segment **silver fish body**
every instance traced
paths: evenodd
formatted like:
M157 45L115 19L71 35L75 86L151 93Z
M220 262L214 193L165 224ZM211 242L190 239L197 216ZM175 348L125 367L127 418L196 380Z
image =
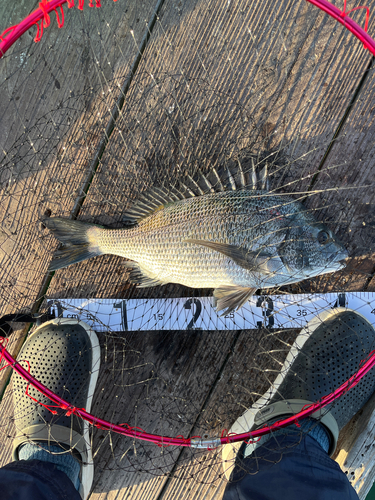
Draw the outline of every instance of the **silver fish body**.
M339 270L344 266L342 261L349 256L344 247L328 227L316 221L313 216L302 204L288 196L274 195L263 190L242 189L206 194L164 204L145 217L139 219L135 227L128 229L109 229L83 223L56 218L46 219L45 223L66 246L52 263L51 269L57 269L94 255L111 254L122 256L132 261L127 264L132 269L130 280L142 286L151 286L168 283L177 283L194 288L215 288L215 295L218 300L218 309L226 309L226 313L241 306L256 289L273 287L298 282L304 279ZM86 254L77 250L80 245Z

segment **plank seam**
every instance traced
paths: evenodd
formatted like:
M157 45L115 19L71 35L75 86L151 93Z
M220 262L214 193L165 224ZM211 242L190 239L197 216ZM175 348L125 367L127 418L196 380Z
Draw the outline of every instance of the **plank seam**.
M227 364L234 353L234 349L243 330L238 330L229 348L228 353L225 358L203 402L197 417L192 425L191 430L187 437L190 438L193 431L199 419L199 417L206 407L215 389L217 384L221 377ZM185 448L182 448L175 461L173 466L171 470L168 474L167 478L162 487L158 495L155 500L163 500L165 494L173 477L173 474L176 469L181 457L185 450Z
M151 35L160 11L164 3L164 0L158 0L153 13L142 38L138 53L134 61L130 71L130 76L127 77L120 91L120 95L111 111L111 117L106 128L90 166L88 173L80 191L81 194L77 197L71 212L70 219L76 219L79 213L99 165L100 162L115 126L116 121L119 116L125 101L125 97L129 89L149 40ZM43 279L41 287L32 307L31 311L33 314L38 312L52 280L55 272L47 272ZM9 375L5 377L0 385L0 402L1 402L7 386L9 382L12 370L10 370ZM23 342L16 348L15 358L26 338L31 325L29 322L22 331Z
M329 154L332 149L334 144L340 133L346 123L363 87L369 76L371 70L374 64L375 57L373 55L353 95L351 100L346 109L341 119L325 152L320 163L316 173L314 175L311 180L307 191L311 191L316 183L319 175L321 171L324 166ZM306 200L307 196L301 201Z

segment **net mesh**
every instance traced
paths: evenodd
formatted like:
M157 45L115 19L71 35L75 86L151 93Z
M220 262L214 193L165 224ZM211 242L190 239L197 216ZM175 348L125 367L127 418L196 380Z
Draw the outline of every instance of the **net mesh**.
M1 59L0 147L0 260L1 264L0 315L19 312L81 318L97 331L101 350L101 368L91 411L97 417L163 436L215 438L226 435L235 420L271 387L303 326L317 314L336 307L350 307L372 321L375 308L374 283L373 116L374 100L371 57L356 39L340 25L306 2L206 2L146 1L141 7L120 1L103 3L102 8L66 9L64 27L59 30L53 16L39 43L34 43L35 27L23 35ZM251 178L253 160L260 171L267 162L271 192L298 200L341 239L350 254L344 270L272 289L259 290L242 309L220 318L213 307L212 288L193 289L172 283L161 287L138 288L129 282L129 270L120 256L102 255L50 274L47 269L59 244L42 222L45 217L68 217L116 228L125 226L125 213L147 188L157 185L167 188L201 175L239 166ZM176 490L179 479L194 479L194 487L212 497L225 488L221 447L213 450L159 446L93 427L91 441L96 471L93 495L107 492L114 470L130 473L115 486L125 491L148 480L154 485L153 498ZM1 405L2 464L10 460L11 446L18 429L13 406L13 383L6 385L10 370L1 370L4 392ZM17 354L26 331L24 324L18 323L9 343L9 351ZM9 11L2 19L4 29L28 12ZM333 373L327 383L332 393L338 386ZM357 23L364 23L366 12L355 12ZM29 365L41 363L37 352ZM363 348L363 360L373 349Z

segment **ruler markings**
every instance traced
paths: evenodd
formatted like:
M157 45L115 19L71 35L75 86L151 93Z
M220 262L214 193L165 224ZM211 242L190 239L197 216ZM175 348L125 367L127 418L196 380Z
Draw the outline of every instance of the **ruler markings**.
M110 331L175 330L231 330L259 328L263 326L270 328L301 328L316 315L324 310L340 307L346 307L359 312L373 324L375 323L375 293L368 292L346 293L258 296L254 296L238 311L225 316L216 313L212 297L189 298L153 299L132 299L128 300L108 299L51 299L48 304L56 316L78 318L88 323L97 331Z

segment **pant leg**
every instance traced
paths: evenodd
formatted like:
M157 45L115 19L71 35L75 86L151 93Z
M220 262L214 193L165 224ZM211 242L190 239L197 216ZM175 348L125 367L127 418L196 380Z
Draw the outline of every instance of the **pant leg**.
M65 473L57 469L54 464L38 460L20 460L8 464L0 469L0 498L3 500L81 500L81 496L75 488L72 482Z
M279 500L283 498L290 500L359 500L358 496L348 479L336 462L332 460L319 444L311 436L297 437L292 435L274 436L263 445L256 449L251 456L243 458L243 453L246 445L242 445L237 457L231 480L226 487L223 500Z

